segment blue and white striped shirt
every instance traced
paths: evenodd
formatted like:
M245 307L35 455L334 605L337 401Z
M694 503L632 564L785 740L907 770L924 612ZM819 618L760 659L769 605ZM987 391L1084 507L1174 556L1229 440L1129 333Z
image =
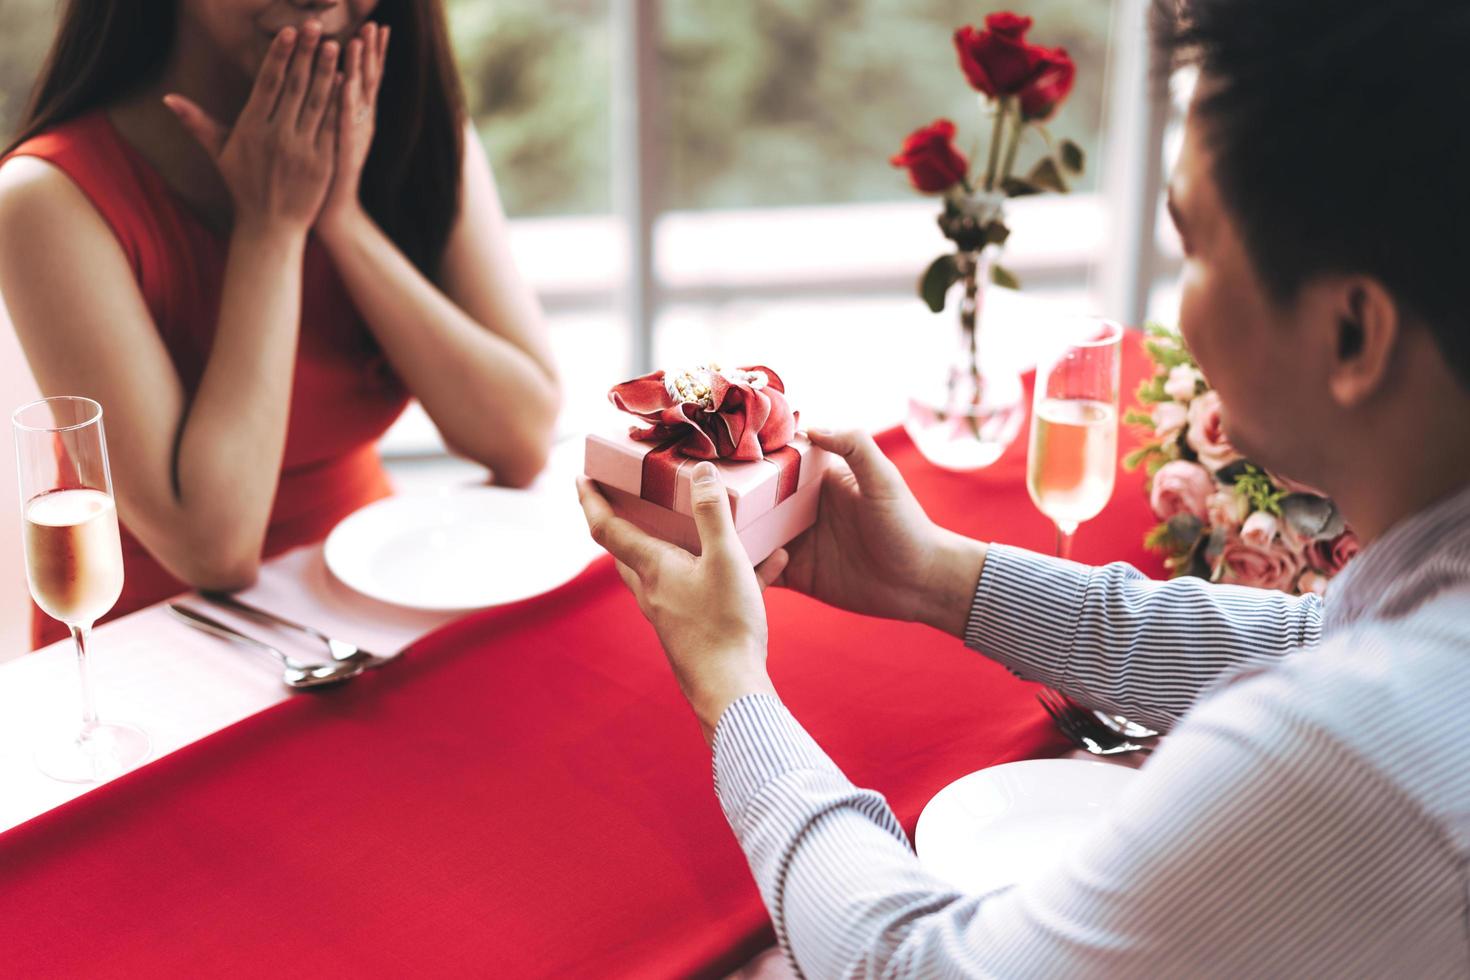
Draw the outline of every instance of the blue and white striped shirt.
M1094 569L1001 546L991 548L976 591L965 639L1020 675L1173 732L1093 836L1056 870L986 896L964 895L922 870L881 795L854 787L774 697L749 695L727 709L715 732L715 781L722 806L743 847L788 957L804 977L1137 976L1470 976L1470 760L1462 718L1470 701L1470 488L1399 525L1370 546L1332 583L1326 601L1185 580L1154 583L1123 564Z

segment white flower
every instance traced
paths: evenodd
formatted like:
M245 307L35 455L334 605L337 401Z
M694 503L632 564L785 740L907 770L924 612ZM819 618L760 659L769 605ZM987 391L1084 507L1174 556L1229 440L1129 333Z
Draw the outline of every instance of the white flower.
M1207 503L1210 526L1217 528L1233 528L1245 521L1249 512L1250 503L1232 487L1221 489L1212 495Z
M681 403L696 403L708 410L713 407L712 385L713 377L719 370L715 364L696 367L677 372L666 373L665 380L666 388L672 400Z
M722 368L712 362L677 372L666 372L664 382L670 398L678 403L696 403L708 410L714 409L713 392L715 378L720 377L731 383L747 385L754 390L760 390L770 382L765 372Z
M1177 402L1187 404L1195 397L1198 382L1203 380L1202 374L1195 368L1187 364L1181 364L1173 368L1170 372L1164 386L1164 391Z
M1255 511L1248 516L1241 527L1240 538L1246 543L1263 550L1269 546L1277 536L1279 525L1277 518L1264 511Z
M1173 443L1183 430L1187 420L1187 410L1185 406L1176 402L1159 402L1153 408L1152 417L1156 437L1164 443Z

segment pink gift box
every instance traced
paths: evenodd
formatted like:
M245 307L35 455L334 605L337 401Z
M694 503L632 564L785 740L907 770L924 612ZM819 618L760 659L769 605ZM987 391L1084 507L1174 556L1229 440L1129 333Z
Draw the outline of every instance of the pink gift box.
M587 435L584 473L599 484L616 512L650 534L699 554L699 539L691 508L692 471L699 460L677 455L655 443L641 442L627 435L628 425L625 421L615 430ZM732 514L739 537L752 563L758 563L816 522L821 479L831 455L813 445L799 433L785 450L764 460L745 462L715 460L732 505ZM645 487L645 473L651 476ZM661 458L649 459L656 452Z

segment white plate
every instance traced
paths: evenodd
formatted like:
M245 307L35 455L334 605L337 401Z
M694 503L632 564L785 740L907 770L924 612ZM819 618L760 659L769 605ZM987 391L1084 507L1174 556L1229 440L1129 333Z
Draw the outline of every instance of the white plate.
M946 786L924 807L915 830L915 848L922 866L964 891L976 894L993 891L1039 873L1073 851L1078 841L1095 828L1139 772L1127 767L1083 760L1049 759L1007 763L972 773Z
M573 495L479 486L442 493L398 496L378 501L346 517L328 536L324 550L325 563L337 578L352 589L380 601L423 610L457 611L510 603L549 592L577 576L599 552L592 543Z

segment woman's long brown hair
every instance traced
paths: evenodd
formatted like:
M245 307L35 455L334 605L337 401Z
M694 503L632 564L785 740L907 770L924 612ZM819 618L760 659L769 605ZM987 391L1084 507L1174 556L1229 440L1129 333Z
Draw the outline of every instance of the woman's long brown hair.
M391 28L392 39L379 100L375 139L363 174L361 194L364 207L405 254L428 278L437 279L443 250L458 211L465 114L463 94L450 45L442 0L380 0L371 18ZM175 39L178 0L67 0L57 33L16 136L5 153L35 135L99 107L151 80L165 63Z

